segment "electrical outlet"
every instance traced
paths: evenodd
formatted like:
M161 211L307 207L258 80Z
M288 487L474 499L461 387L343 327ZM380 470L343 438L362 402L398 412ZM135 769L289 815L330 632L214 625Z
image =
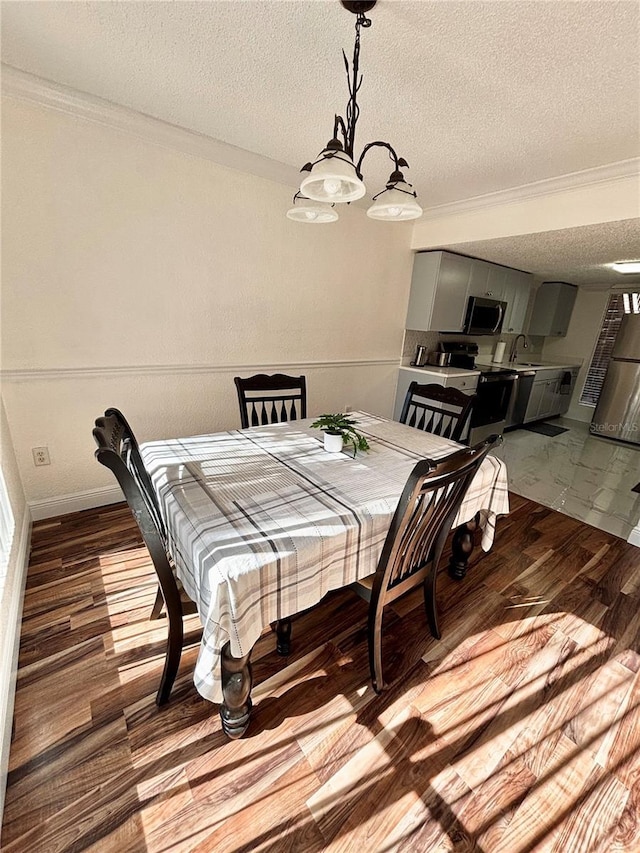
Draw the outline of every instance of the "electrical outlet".
M345 405L344 409L344 413L348 413L352 412L353 409L351 405Z
M47 446L43 447L37 447L32 449L34 463L35 467L51 465L50 460L49 450Z

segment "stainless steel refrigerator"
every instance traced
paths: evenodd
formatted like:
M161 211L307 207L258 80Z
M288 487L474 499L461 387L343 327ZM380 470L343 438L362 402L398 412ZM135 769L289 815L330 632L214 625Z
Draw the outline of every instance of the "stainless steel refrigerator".
M626 314L623 318L608 367L603 386L591 425L592 434L616 440L640 444L640 314Z

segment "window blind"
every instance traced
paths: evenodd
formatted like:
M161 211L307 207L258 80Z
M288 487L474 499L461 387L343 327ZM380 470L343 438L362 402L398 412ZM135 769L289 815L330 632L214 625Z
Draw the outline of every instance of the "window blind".
M640 293L632 293L628 292L622 294L624 313L631 314L640 314Z
M625 292L611 294L607 307L580 398L580 403L595 407L599 398L608 366L622 319L625 313L640 313L640 293Z

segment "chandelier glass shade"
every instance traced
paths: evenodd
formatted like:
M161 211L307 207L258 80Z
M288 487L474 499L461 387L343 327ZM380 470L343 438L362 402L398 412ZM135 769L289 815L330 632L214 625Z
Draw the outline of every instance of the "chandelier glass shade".
M373 199L373 203L366 212L370 218L387 221L404 221L419 218L422 214L422 209L416 200L416 194L408 183L402 179L392 182L393 174L386 188Z
M400 157L388 142L374 141L365 145L356 163L354 155L355 132L360 110L356 99L363 77L359 72L360 32L362 28L368 28L372 22L364 14L375 6L376 0L341 0L342 5L356 16L356 35L351 69L343 50L350 97L346 111L346 120L340 115L334 116L333 136L315 160L304 165L301 170L305 174L294 199L294 205L287 213L288 217L297 221L316 223L335 221L339 215L332 209L325 206L356 201L367 193L361 170L362 162L369 151L375 147L385 148L394 165L393 171L384 189L373 198L373 203L366 213L370 218L386 221L403 221L417 218L422 215L422 209L416 199L416 193L405 179L401 169L408 168L408 163ZM309 207L312 203L324 204L327 212L323 215L319 210Z
M310 224L318 224L329 223L335 221L339 218L337 213L332 205L316 201L297 193L293 201L293 205L287 212L286 216L293 221L302 222Z
M357 200L366 194L366 188L363 182L358 176L352 159L344 152L338 140L332 140L320 154L318 159L300 185L300 192L312 200L334 203L344 203ZM339 150L331 145L336 142L340 145Z

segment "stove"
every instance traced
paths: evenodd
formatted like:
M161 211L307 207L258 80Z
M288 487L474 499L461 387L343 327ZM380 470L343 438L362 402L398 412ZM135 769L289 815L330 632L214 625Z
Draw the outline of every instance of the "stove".
M481 371L481 375L500 376L506 376L515 374L517 375L518 371L505 367L497 366L480 366L478 369Z
M493 434L503 434L510 402L515 392L515 384L518 379L518 372L507 367L496 365L479 367L480 375L471 417L469 440L470 444L475 444ZM457 368L476 369L475 361L478 354L478 345L474 343L455 342L442 342L438 345L442 351L450 353L450 365Z

